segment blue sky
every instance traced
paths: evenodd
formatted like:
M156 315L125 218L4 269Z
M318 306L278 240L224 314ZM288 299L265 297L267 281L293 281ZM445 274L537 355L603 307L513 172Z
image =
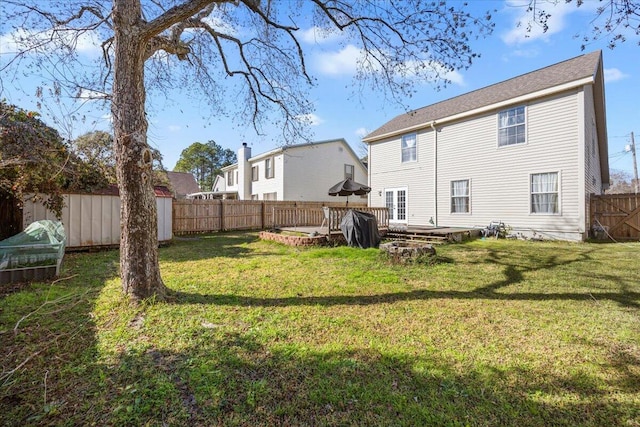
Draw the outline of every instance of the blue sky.
M481 55L470 68L450 75L452 83L439 92L429 83L418 83L419 93L406 103L410 109L418 108L574 57L583 53L601 49L604 57L610 168L633 173L632 155L624 150L630 142L630 135L633 130L640 146L640 69L638 37L629 33L628 40L612 50L607 47L607 38L589 44L581 51L581 40L574 35L590 33L588 26L599 2L588 0L579 9L573 4L544 5L553 13L549 31L544 34L536 28L526 38L524 26L517 26L524 12L521 1L487 1L471 1L471 8L479 12L489 9L498 9L493 15L496 25L493 35L473 42L471 47ZM315 106L311 129L313 140L344 138L360 156L366 152L360 140L363 136L404 111L400 105L388 104L373 90L358 91L354 78L357 49L351 46L340 47L335 39L320 40L308 31L302 37L310 74L317 79L317 85L308 96ZM210 118L207 100L188 98L177 88L166 96L149 98L149 142L163 154L165 166L172 170L183 149L195 142L215 141L221 146L235 150L245 141L251 146L254 154L268 151L282 144L277 138L278 131L264 137L255 135L248 126L239 126L229 118ZM33 93L35 85L32 80L15 77L11 83L5 78L0 90L0 97L26 109L36 109ZM85 123L74 123L67 131L74 137L94 129L109 130L108 110L86 110L91 119ZM5 37L8 29L0 27L0 52L6 53L11 50ZM96 55L95 46L88 40L80 48L81 54ZM56 114L74 107L51 105ZM5 61L7 57L1 54L0 61Z

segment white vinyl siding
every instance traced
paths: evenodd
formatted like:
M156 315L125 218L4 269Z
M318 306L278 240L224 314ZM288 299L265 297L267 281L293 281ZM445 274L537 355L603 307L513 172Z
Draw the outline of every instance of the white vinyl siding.
M488 112L463 121L446 123L437 127L437 170L437 218L434 209L434 133L429 127L417 133L418 162L403 164L397 154L401 147L401 136L371 144L369 148L370 180L370 206L385 206L384 189L403 187L408 188L407 221L409 225L429 226L431 218L436 219L439 226L465 227L484 226L497 219L516 230L528 229L543 234L580 233L584 228L580 213L579 178L585 167L579 163L578 155L584 144L581 136L579 116L583 114L583 103L579 88L529 103L526 108L527 143L514 145L507 148L496 147L496 113ZM530 174L550 171L560 172L558 215L532 215L530 207ZM451 182L461 180L460 171L470 178L472 204L469 214L462 215L451 213Z
M369 195L369 206L381 207L385 206L385 189L402 187L407 189L408 202L407 217L406 221L409 225L414 224L418 225L425 224L435 216L434 203L433 158L433 131L429 129L417 133L417 162L407 163L402 163L401 158L398 153L401 149L401 137L399 136L386 142L372 144L369 148L369 172L370 180L369 185L372 189Z
M284 154L276 157L276 181L281 169L284 175L282 200L324 201L345 204L348 198L337 196L328 196L328 189L345 178L346 165L353 166L353 180L363 184L368 184L367 171L352 150L339 140L330 142L319 143L304 147L287 148ZM367 198L361 198L357 196L348 197L349 205L357 203L367 203Z
M498 112L498 146L502 147L510 145L521 144L526 142L526 110L524 105Z

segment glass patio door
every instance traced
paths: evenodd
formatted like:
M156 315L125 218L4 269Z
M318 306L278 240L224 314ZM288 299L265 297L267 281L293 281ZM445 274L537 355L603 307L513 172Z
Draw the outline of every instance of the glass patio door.
M385 190L385 205L389 211L389 218L390 222L396 222L407 223L407 188L394 188Z

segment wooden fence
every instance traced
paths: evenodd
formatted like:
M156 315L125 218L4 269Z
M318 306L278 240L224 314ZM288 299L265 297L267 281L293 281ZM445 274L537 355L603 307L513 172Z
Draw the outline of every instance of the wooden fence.
M194 233L215 232L225 230L237 230L266 229L274 227L291 227L320 226L325 218L323 207L329 207L331 212L329 226L333 230L339 229L339 219L343 216L347 209L342 203L274 201L205 200L193 199L173 200L173 233L177 235ZM388 226L388 210L384 208L368 208L362 203L353 203L348 207L369 211L375 215L380 226Z
M590 211L591 219L590 223L596 226L600 225L616 240L640 240L640 195L630 194L615 194L611 195L592 195L590 199Z

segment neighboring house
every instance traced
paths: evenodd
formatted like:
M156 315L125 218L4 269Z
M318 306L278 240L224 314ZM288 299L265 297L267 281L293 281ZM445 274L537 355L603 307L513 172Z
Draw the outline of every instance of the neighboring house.
M186 172L182 172L166 171L167 175L172 188L176 199L182 199L186 197L186 195L193 193L197 193L201 191L199 186L195 178L192 173Z
M367 170L347 142L343 139L331 140L286 146L252 157L250 148L244 143L238 152L238 163L226 167L222 169L224 175L217 177L214 183L214 195L222 193L226 197L236 195L239 200L336 201L341 200L328 194L329 188L349 176L358 182L367 183Z
M589 194L602 194L609 184L609 173L602 52L596 51L398 116L364 138L369 145L369 205L390 207L391 222L401 226L449 226L462 227L485 226L492 221L501 221L522 235L583 241L589 231Z

